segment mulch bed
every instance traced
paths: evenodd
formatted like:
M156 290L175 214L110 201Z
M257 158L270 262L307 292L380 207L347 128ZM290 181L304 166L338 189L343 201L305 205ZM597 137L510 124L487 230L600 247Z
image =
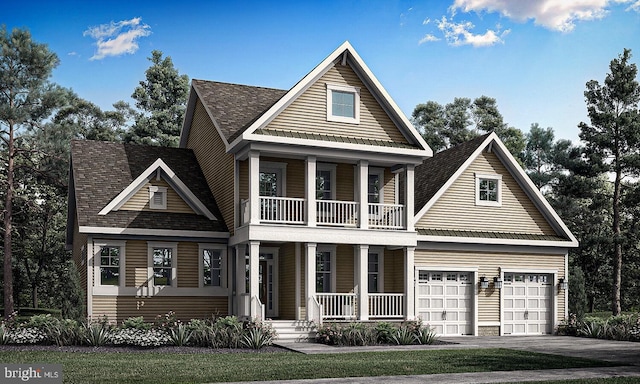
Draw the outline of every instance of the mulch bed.
M219 349L199 347L182 347L170 346L150 348L130 347L121 347L103 346L99 347L85 346L65 346L43 345L0 345L0 352L23 351L42 351L57 352L80 353L163 353L186 354L210 354L233 353L275 353L290 352L289 350L275 346L270 346L257 350L252 349L228 348L219 348Z

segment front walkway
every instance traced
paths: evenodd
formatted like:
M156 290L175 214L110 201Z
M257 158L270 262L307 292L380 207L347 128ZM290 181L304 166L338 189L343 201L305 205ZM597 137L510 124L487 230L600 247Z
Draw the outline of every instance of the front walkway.
M326 379L276 381L262 382L267 383L305 384L310 383L360 383L364 384L383 383L418 383L433 382L441 384L492 383L539 381L621 377L637 377L640 383L640 343L559 336L543 336L507 337L443 337L441 340L457 344L450 344L430 346L382 346L360 347L336 347L313 343L275 343L280 346L305 354L343 353L427 349L458 349L503 348L601 360L626 364L628 366L592 368L545 370L506 371L448 374L366 377Z

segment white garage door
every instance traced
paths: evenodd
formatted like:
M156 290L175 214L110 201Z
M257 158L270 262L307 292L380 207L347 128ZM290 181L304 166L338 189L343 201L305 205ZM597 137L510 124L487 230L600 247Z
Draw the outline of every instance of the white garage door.
M429 325L434 328L436 333L440 335L467 335L472 334L473 284L472 274L468 272L428 271L419 270L418 275L418 286L416 294L416 311L425 325Z
M551 333L552 321L552 296L553 290L552 275L546 274L504 273L504 279L503 294L504 334L519 335L547 334Z

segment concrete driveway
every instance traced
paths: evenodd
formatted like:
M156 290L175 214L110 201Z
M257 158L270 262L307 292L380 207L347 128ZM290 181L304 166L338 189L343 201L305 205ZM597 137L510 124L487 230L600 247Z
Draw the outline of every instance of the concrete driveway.
M301 353L310 354L342 353L377 351L429 349L452 349L501 348L544 353L601 360L625 364L625 366L613 367L524 371L508 371L450 374L366 377L329 379L273 381L262 383L274 383L301 384L320 383L383 384L396 383L414 384L431 382L441 384L494 383L523 382L620 377L635 377L640 384L640 343L626 342L550 335L542 336L466 337L444 337L440 339L453 344L429 346L382 346L360 347L335 347L312 343L283 343L279 345Z

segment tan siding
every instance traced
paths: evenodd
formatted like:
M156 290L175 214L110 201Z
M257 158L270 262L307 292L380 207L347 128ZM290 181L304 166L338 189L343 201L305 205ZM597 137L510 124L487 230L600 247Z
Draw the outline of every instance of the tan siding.
M188 242L181 242L178 244L177 257L177 287L199 287L199 248L198 243Z
M177 318L183 321L187 321L191 319L201 319L210 318L213 316L224 316L228 314L228 300L227 296L215 297L191 297L185 296L175 297L159 296L148 298L138 298L130 296L93 296L93 310L92 317L97 319L106 316L111 321L121 322L130 317L143 316L146 322L153 322L157 315L163 315L170 311L174 311Z
M395 204L395 177L389 168L384 168L384 172L383 199L384 197L383 204Z
M238 166L239 172L239 197L241 201L249 199L249 185L248 164L248 160L244 160L239 162Z
M416 228L506 232L554 235L555 231L551 227L515 180L496 156L492 153L485 152L476 159L422 218L416 223ZM475 205L475 173L502 175L502 205L499 207Z
M403 143L407 143L407 141L362 82L349 66L337 65L331 69L269 124L266 128L291 132L300 132L317 133L347 137L375 139ZM353 124L327 121L326 106L327 93L326 88L326 83L360 87L360 124Z
M149 187L152 186L167 187L167 209L162 212L183 213L189 213L193 214L194 212L191 208L165 180L158 180L154 179L148 182L135 194L120 208L121 210L144 211L158 211L157 209L153 210L149 207Z
M87 251L86 247L88 235L84 234L80 234L77 220L74 220L73 251L73 256L74 262L80 277L80 283L86 298L87 292Z
M287 243L280 249L279 260L279 316L284 319L295 319L296 315L295 300L295 294L296 290L295 283L295 243Z
M564 255L514 254L491 252L469 252L437 251L415 250L415 263L417 267L423 266L452 267L478 267L478 276L487 276L490 280L495 276L499 276L500 268L531 270L545 269L558 271L558 277L564 276ZM498 290L490 288L478 291L478 322L499 321L500 309L500 295ZM564 311L564 292L560 292L558 298L558 320L562 320L565 316Z
M354 278L354 248L350 245L338 245L336 251L336 264L335 268L336 274L336 293L342 293L353 292L355 287Z
M354 182L355 178L354 171L354 165L350 164L341 163L336 165L336 200L343 201L355 201L355 189Z
M305 161L301 160L287 160L286 197L297 198L305 198L305 188L306 168Z
M147 285L148 273L148 247L146 241L134 240L128 240L126 244L125 264L126 268L126 282L125 286L130 287L139 287Z
M226 153L224 143L213 124L200 100L197 100L189 136L187 142L187 148L192 148L214 197L221 212L224 220L231 234L233 234L235 226L234 217L234 190L233 186L234 174L234 156Z
M401 250L390 251L385 249L383 262L384 264L384 292L389 293L404 293L404 252Z

